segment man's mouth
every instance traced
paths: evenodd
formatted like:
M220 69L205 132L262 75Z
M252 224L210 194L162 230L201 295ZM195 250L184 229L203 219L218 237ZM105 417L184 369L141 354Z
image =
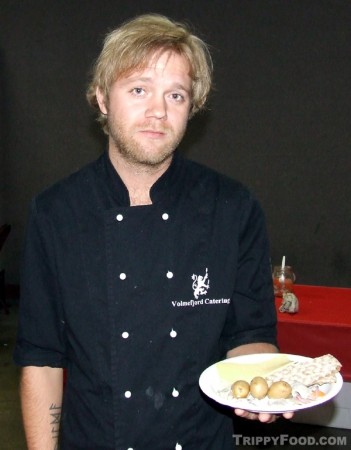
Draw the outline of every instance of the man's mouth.
M166 131L164 130L145 129L143 129L138 132L140 133L144 136L155 139L160 138L166 135Z

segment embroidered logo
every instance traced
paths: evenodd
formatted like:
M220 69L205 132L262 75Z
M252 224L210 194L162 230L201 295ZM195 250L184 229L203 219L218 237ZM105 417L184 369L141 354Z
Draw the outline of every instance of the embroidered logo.
M197 300L198 299L200 295L206 295L209 288L210 282L209 284L208 274L208 270L206 267L206 272L204 276L200 275L195 275L194 273L191 277L193 281L192 286L194 292L194 296Z

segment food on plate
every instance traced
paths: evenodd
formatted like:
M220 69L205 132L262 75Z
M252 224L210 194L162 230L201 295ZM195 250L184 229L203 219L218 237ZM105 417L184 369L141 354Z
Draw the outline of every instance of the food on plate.
M284 380L290 384L298 382L304 384L305 386L320 385L327 383L332 383L336 381L336 374L341 370L341 363L333 356L329 354L324 355L310 360L298 362L292 362L288 365L274 371L270 374L266 376L267 382L271 384L276 381Z
M320 405L334 398L340 391L343 385L343 380L340 372L341 364L333 355L324 355L314 359L309 357L291 354L259 353L234 357L213 364L203 371L199 379L200 388L207 396L221 404L257 413L264 412L275 414L296 411ZM261 398L254 397L250 391L251 382L258 378L262 378L267 382L268 388L272 388L270 393ZM303 382L294 380L300 377L295 374L303 374ZM310 382L317 383L310 385L306 384ZM245 397L248 387L249 391ZM253 392L259 396L263 395Z
M291 361L286 354L271 354L269 358L263 361L246 363L245 364L237 362L225 361L218 362L216 366L219 376L222 380L232 383L237 380L243 380L249 383L256 376L260 376L265 377L277 369L282 368L286 365L291 363Z
M244 380L238 380L232 384L231 391L234 398L246 398L248 395L250 390L250 386L248 382Z
M272 383L268 390L267 396L271 399L287 399L291 396L292 390L292 388L290 384L284 381L277 381Z
M308 387L302 384L302 383L297 382L292 385L292 392L291 394L294 399L301 403L306 403L312 400L317 400L325 396L325 392L317 385L311 386L313 387Z
M260 376L256 376L251 380L250 387L250 394L255 398L260 399L264 398L267 394L269 389L268 386L266 379Z
M287 382L281 381L275 382L269 387L266 379L260 376L257 376L252 379L250 384L244 380L238 380L233 383L231 387L231 392L234 398L240 399L241 398L247 398L249 395L253 398L260 400L267 396L272 399L285 399L291 396L292 388Z
M230 394L233 398L238 399L247 400L251 402L256 401L289 401L301 403L309 402L315 400L324 395L324 392L319 387L326 383L332 383L336 381L336 374L340 371L341 363L333 356L329 354L312 359L293 361L289 359L288 355L276 354L268 358L256 363L227 362L223 361L216 365L220 377L231 382L230 389Z

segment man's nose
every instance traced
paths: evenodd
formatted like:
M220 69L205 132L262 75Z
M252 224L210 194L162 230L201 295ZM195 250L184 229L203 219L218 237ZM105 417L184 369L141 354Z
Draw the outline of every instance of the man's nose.
M160 95L158 96L154 95L156 96L151 97L148 104L146 111L146 117L149 118L154 117L158 119L163 119L167 118L167 108L166 101L164 97Z

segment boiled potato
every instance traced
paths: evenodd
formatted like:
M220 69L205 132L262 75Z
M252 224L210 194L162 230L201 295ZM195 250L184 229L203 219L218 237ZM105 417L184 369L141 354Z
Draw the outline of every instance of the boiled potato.
M289 383L288 383L284 381L277 381L279 382L274 382L270 387L267 394L269 398L274 399L286 399L291 396L292 388Z
M268 385L264 377L256 376L251 380L250 387L250 391L251 395L255 398L260 399L264 398L267 394L268 390Z
M249 383L243 380L238 380L232 384L231 389L233 397L238 398L246 398L249 393L250 388Z

